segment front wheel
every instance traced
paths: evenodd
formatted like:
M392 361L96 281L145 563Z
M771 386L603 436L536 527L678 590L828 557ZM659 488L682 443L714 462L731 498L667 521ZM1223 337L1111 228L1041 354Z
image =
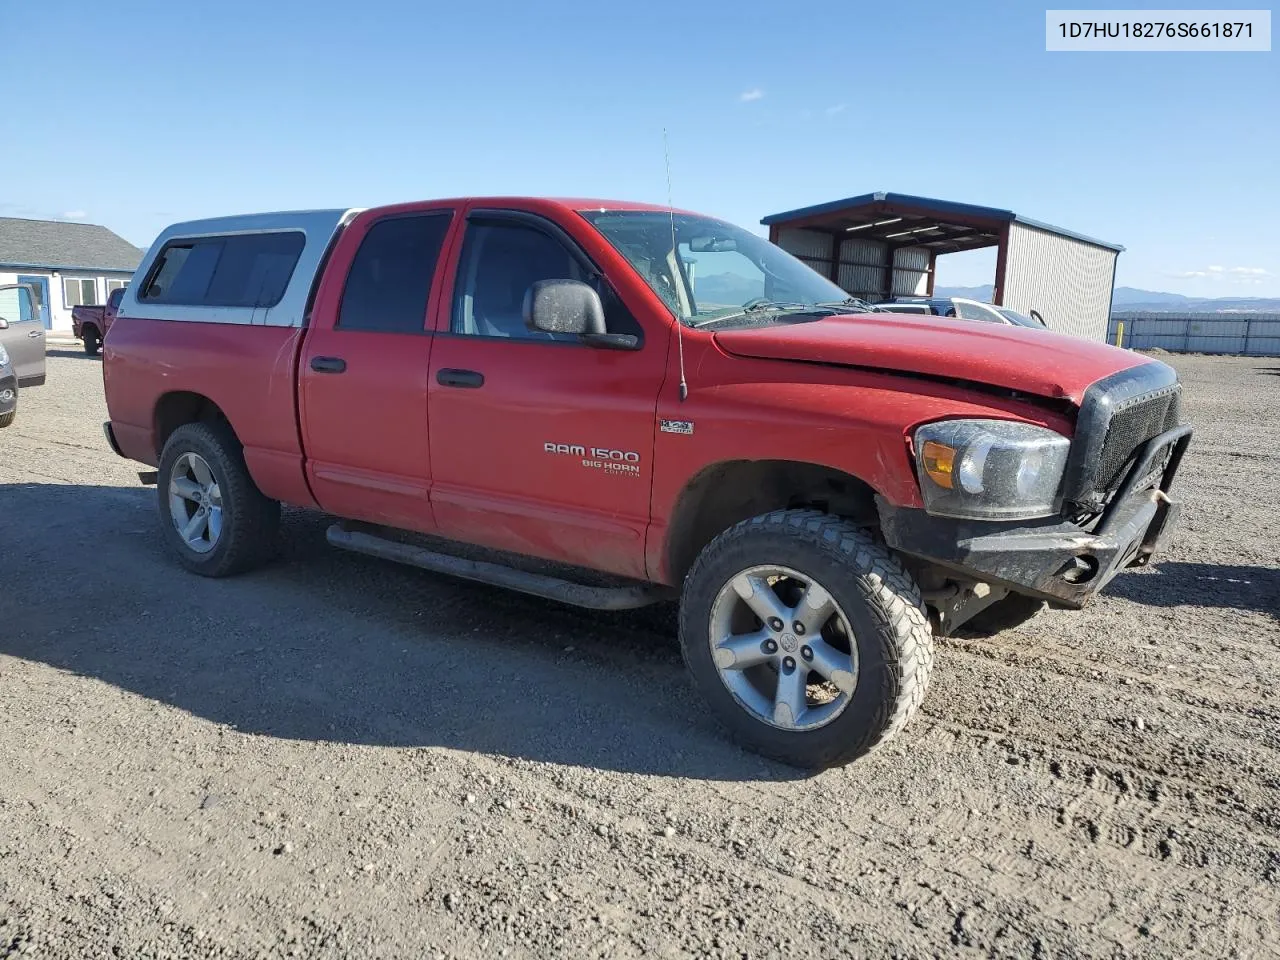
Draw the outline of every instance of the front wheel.
M95 328L85 328L82 335L83 345L85 354L91 356L95 355L99 352L101 341Z
M686 663L709 704L737 741L761 754L802 768L822 768L849 762L883 744L905 726L925 696L933 660L933 637L917 586L884 546L849 521L816 511L788 509L748 519L720 535L704 549L684 582L679 633Z

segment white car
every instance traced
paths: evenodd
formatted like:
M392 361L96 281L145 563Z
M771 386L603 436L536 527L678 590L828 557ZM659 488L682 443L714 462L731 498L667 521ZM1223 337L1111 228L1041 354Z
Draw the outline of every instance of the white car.
M25 284L0 284L0 346L4 347L14 370L18 386L25 387L42 385L46 379L45 361L46 334L32 286Z
M899 297L891 301L875 304L879 310L904 313L926 314L1040 329L1044 329L1045 325L1037 312L1032 310L1029 316L1018 311L970 299L957 297Z

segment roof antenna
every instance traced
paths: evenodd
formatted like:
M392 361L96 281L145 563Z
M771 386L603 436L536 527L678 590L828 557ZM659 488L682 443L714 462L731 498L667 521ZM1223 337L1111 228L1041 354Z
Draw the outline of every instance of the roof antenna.
M672 269L679 270L678 261L677 244L671 183L668 137L665 126L663 130L664 156L666 171L669 219L670 223L672 248L671 254L672 260ZM688 388L685 373L685 365L683 349L683 333L684 321L678 316L679 309L677 306L677 337L680 379L679 386L679 398L682 403L688 398ZM673 283L677 278L673 277Z

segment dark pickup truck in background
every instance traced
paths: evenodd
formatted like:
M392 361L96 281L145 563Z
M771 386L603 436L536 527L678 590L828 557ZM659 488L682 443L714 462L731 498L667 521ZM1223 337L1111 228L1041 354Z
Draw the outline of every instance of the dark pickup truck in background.
M126 288L117 288L111 292L105 305L93 305L75 306L72 310L73 333L75 337L82 340L85 353L91 355L97 354L106 335L118 312Z

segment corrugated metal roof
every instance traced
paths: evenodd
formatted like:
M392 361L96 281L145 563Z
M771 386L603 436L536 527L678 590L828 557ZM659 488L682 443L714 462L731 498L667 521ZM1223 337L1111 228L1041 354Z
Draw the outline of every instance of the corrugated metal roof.
M1018 222L1030 227L1119 252L1124 250L1123 246L1094 238L1019 215L1010 210L889 192L876 192L769 215L761 219L764 226L799 221L810 221L827 217L845 217L856 214L860 208L884 209L883 205L911 209L943 223L949 215L995 222Z
M0 265L31 268L70 269L96 269L114 271L132 271L136 269L144 252L103 226L91 224L0 217Z

